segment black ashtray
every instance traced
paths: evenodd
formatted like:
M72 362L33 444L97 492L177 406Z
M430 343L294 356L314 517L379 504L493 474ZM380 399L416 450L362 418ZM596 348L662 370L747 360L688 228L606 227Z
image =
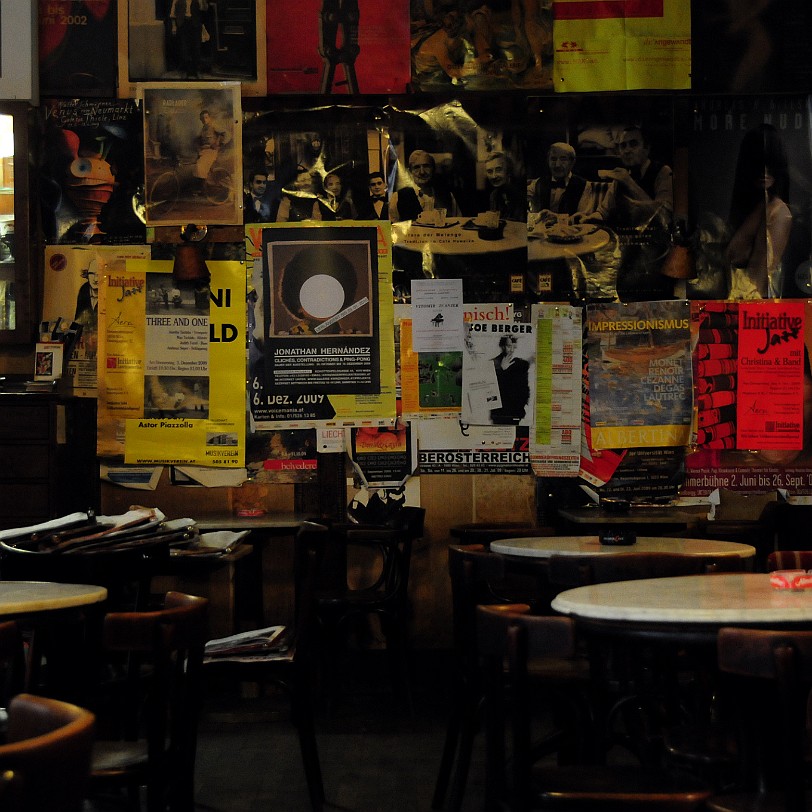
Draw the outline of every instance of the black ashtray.
M602 532L599 537L600 544L607 546L629 546L636 543L636 533L632 531L607 530Z
M608 513L613 513L617 514L629 512L631 505L629 500L616 498L601 498L599 504L599 506Z
M491 241L498 240L503 238L506 224L506 220L499 220L498 226L494 227L480 226L478 229L478 235L480 239Z

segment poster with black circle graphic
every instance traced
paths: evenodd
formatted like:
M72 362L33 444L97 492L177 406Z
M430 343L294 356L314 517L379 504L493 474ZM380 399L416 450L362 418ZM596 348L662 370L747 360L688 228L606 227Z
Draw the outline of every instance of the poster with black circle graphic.
M295 399L320 394L377 394L380 390L377 230L376 226L324 227L289 227L263 229L263 331L265 375L265 390L284 404L296 405Z

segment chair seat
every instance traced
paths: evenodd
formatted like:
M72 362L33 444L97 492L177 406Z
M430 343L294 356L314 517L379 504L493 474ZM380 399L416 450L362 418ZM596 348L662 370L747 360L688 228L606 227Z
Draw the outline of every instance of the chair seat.
M739 745L735 729L730 725L722 723L713 723L708 725L696 724L679 725L664 731L663 742L666 753L676 761L690 763L705 767L736 767L739 759Z
M589 767L567 766L546 769L542 766L534 766L533 775L545 789L535 797L541 807L547 806L559 809L590 809L590 804L600 804L600 810L609 810L608 803L616 803L618 810L633 809L656 810L690 810L699 808L709 797L711 793L706 784L694 778L656 769L644 769L632 765L626 766Z
M117 774L123 770L132 770L142 764L146 770L148 759L148 748L145 740L131 742L123 741L96 741L93 747L91 761L94 778L101 778L105 774Z
M572 687L574 681L582 686L586 684L590 677L590 663L586 657L561 658L544 658L532 659L528 664L528 674L530 678L544 681L549 686L563 685Z
M717 796L709 800L706 804L706 812L786 812L787 808L784 794L777 792L769 792L755 795L743 793Z

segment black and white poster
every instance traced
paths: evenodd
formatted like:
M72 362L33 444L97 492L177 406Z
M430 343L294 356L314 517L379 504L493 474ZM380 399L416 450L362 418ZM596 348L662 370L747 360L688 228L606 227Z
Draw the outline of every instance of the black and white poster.
M368 226L312 228L290 226L263 230L263 327L265 383L268 393L284 406L305 394L311 397L329 394L373 394L380 391L380 372L378 343L377 228Z

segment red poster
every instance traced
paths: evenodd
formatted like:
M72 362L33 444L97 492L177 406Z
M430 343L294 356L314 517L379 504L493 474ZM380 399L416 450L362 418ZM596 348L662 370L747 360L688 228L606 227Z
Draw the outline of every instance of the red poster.
M738 354L737 449L779 449L794 450L803 448L804 329L804 301L780 301L741 303L739 309Z
M339 94L405 93L410 79L409 28L408 4L380 2L373 0L300 0L294 3L269 3L268 8L267 41L268 93L305 93Z

